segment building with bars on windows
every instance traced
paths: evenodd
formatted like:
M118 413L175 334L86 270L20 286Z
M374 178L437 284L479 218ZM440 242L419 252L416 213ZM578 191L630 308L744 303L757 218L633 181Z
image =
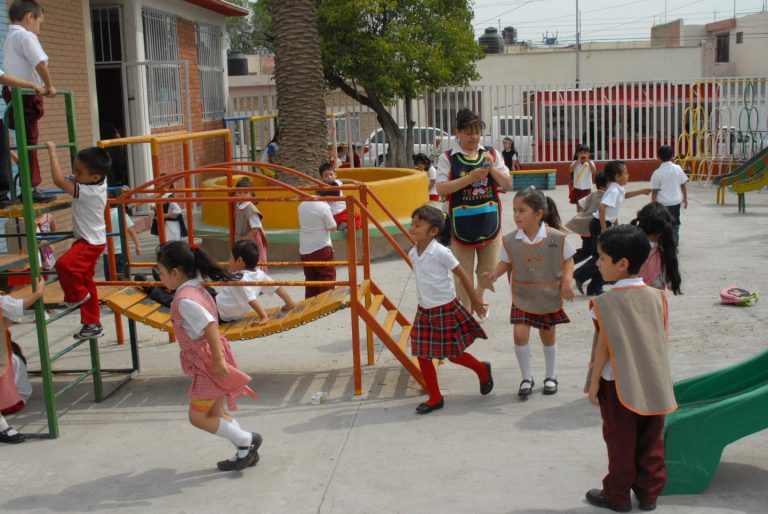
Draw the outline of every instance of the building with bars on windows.
M75 94L79 146L91 146L97 139L185 130L195 131L221 128L226 104L227 85L225 35L225 24L227 16L245 16L249 11L222 0L60 0L56 2L44 2L45 18L39 38L49 57L49 66L54 84L59 89L72 89ZM138 186L152 176L150 154L146 144L113 153L115 169L110 182ZM63 101L49 98L46 102L46 114L41 122L41 140L66 140L66 128ZM199 166L223 160L224 141L210 140L195 142L192 149L194 163ZM182 164L181 149L163 146L161 158L163 170L179 170ZM0 0L0 11L6 16L9 0ZM47 156L40 155L43 170L47 169ZM4 40L6 23L2 23L0 39Z

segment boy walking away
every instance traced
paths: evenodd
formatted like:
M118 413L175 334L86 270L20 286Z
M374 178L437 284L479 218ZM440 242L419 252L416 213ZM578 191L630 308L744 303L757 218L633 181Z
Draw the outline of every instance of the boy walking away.
M332 214L328 202L316 201L306 201L299 204L298 213L300 228L300 237L299 248L301 260L306 262L319 261L333 261L335 255L331 240L330 233L336 230L337 226ZM336 279L336 270L334 266L304 266L305 281L332 281ZM308 284L305 289L305 299L318 295L327 290L333 289L332 285L313 286ZM329 191L317 191L318 196L328 196ZM336 186L335 182L327 182L327 186Z
M651 176L651 201L657 201L668 209L675 220L675 244L679 243L679 232L681 208L687 209L687 196L686 183L688 179L681 167L672 162L673 154L672 147L663 144L658 151L658 157L661 162L660 166Z
M650 253L650 244L641 230L634 226L624 225L607 229L600 235L598 267L606 281L616 281L615 288L590 301L591 313L595 321L595 336L585 392L590 403L599 407L603 421L603 433L608 455L608 474L604 477L602 490L592 489L586 493L586 500L593 505L619 512L631 511L630 489L634 491L642 511L655 510L657 499L666 484L666 472L663 441L664 415L677 409L668 360L665 327L667 303L663 292L645 285L638 272Z
M75 242L58 260L55 266L68 308L81 305L81 330L75 334L74 338L79 340L101 337L103 333L100 317L98 294L93 279L96 263L106 245L106 227L104 215L107 199L107 186L106 177L111 165L109 154L103 149L95 147L87 148L78 152L74 165L74 181L67 180L62 173L56 154L55 143L47 142L51 163L51 171L54 184L72 197L72 220Z
M8 10L10 25L4 45L4 64L6 72L34 83L43 85L48 95L52 97L57 94L48 69L48 57L40 44L38 38L43 20L43 8L37 0L12 0ZM39 136L38 122L44 114L43 98L41 94L23 96L24 120L28 145L37 145ZM54 197L40 193L37 189L41 182L40 168L36 151L29 151L30 174L33 191L33 201L37 203L50 202ZM10 110L11 94L9 87L4 86L1 93ZM9 128L15 129L15 123L12 111L9 115Z

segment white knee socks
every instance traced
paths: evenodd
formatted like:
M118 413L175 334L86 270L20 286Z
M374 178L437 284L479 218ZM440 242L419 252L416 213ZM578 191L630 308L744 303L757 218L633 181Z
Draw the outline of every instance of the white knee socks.
M522 374L522 378L530 380L532 379L531 366L531 359L530 348L529 344L525 344L527 345L521 346L515 345L515 352Z
M552 344L554 345L548 346L543 346L544 355L545 359L545 365L546 371L545 378L549 378L556 379L556 366L557 362L558 348L557 343Z
M243 457L248 454L248 450L241 450L238 448L242 448L250 446L252 439L252 434L243 430L237 426L223 418L219 418L219 427L216 433L217 436L227 439L238 449L238 456Z

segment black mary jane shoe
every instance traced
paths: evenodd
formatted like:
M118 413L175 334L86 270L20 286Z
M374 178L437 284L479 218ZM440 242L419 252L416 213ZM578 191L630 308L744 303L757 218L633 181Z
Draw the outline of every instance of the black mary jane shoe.
M553 395L557 393L558 389L558 381L554 378L545 378L543 384L544 384L543 391L542 391L544 395ZM547 385L549 384L555 384L553 385Z
M494 383L491 371L491 363L484 361L483 363L487 369L488 377L487 382L480 384L480 389L481 395L486 395L490 393L493 389Z
M25 436L17 431L14 430L10 427L0 432L0 443L15 444L21 443L25 440ZM10 432L13 431L13 434Z
M441 399L439 402L433 405L430 405L426 403L422 403L416 407L416 413L421 415L430 413L435 410L443 408L444 404L444 399Z
M632 507L631 505L621 506L614 505L604 498L602 491L599 489L590 489L585 496L587 501L592 505L597 507L604 508L618 512L627 512L631 511Z
M252 443L247 447L240 447L238 450L248 449L249 450L246 456L242 458L238 457L234 460L230 460L228 459L217 463L217 468L221 471L241 471L248 467L252 467L257 464L260 458L258 452L258 450L262 443L262 437L257 433L252 433Z
M518 392L518 396L525 398L532 394L535 383L532 377L531 379L525 379L521 381Z

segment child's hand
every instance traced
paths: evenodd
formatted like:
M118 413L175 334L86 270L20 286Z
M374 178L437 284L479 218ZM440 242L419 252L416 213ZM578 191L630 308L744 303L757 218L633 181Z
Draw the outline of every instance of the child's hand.
M571 301L574 299L574 294L572 281L568 281L563 283L562 283L560 292L561 296L564 300Z
M481 278L482 278L489 281L490 283L494 283L497 279L499 277L495 277L491 272L484 272L482 273L481 274Z
M47 93L47 89L43 86L35 84L34 89L38 95L46 95Z
M214 375L218 378L223 378L229 373L229 369L227 364L223 359L219 361L214 361L213 370Z
M597 406L599 405L598 396L597 398L599 387L599 382L592 380L589 385L587 392L588 400L592 405Z
M49 141L45 143L48 149L49 154L53 155L56 151L56 146L55 142L51 141Z
M268 317L264 317L256 320L251 323L252 326L261 326L266 324L269 320L269 318Z
M141 254L141 250L139 245L134 245L134 248L136 256L140 256Z
M52 84L51 86L46 88L47 94L50 97L54 97L57 95L57 91L55 87Z
M45 288L46 284L45 279L41 276L42 277L38 277L35 283L35 292L38 293L42 294Z
M683 203L683 209L687 209L688 205L688 200L686 199L684 199L682 203Z
M479 167L481 168L476 168L472 170L469 174L471 178L473 183L485 179L490 171L490 168L484 167Z
M488 315L489 308L489 304L485 303L478 297L471 300L471 307L474 312L481 318L485 319Z

